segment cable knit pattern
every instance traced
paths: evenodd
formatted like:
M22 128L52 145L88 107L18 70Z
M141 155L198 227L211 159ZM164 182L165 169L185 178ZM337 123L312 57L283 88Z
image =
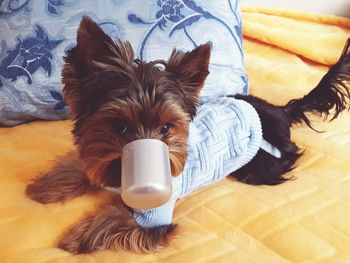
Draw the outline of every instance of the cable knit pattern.
M200 188L217 182L226 176L240 168L251 160L256 154L262 143L262 132L260 119L255 109L247 102L226 97L219 97L199 106L197 115L190 125L189 150L189 156L182 174L177 177L173 177L172 185L173 187L173 196L167 203L160 207L152 209L134 211L134 217L140 226L148 228L164 225L171 224L174 207L176 200L183 197Z

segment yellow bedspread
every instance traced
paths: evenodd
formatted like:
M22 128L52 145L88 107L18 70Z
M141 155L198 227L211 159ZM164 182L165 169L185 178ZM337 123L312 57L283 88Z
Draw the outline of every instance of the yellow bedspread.
M71 126L69 121L37 122L0 130L0 263L95 262L269 262L350 262L350 112L345 112L341 117L329 124L317 123L315 127L328 132L318 134L303 126L293 129L293 137L298 144L305 149L305 153L298 163L298 168L291 172L297 179L278 186L250 186L228 179L179 201L176 207L174 221L180 225L180 235L171 245L160 252L152 255L135 255L130 253L105 251L92 254L76 256L55 247L64 230L109 197L109 193L81 197L64 204L41 205L27 198L24 194L25 186L42 171L50 167L55 156L63 154L73 147L69 131ZM336 61L350 32L350 19L285 11L245 8L243 12L245 56L252 92L275 103L284 103L290 99L304 94L317 83L330 65Z

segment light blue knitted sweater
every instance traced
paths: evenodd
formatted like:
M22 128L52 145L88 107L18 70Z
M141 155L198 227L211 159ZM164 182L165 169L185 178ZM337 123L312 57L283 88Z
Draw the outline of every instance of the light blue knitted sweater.
M198 107L196 116L190 125L189 138L189 155L183 172L177 177L172 177L173 194L171 199L165 204L157 208L145 210L135 210L133 214L135 219L140 226L147 228L171 224L175 204L178 199L183 197L198 189L221 180L226 176L242 167L252 159L260 148L266 150L266 146L271 148L266 151L276 150L263 140L261 124L259 117L255 109L248 102L227 97L221 97L210 100ZM277 155L281 154L277 151Z

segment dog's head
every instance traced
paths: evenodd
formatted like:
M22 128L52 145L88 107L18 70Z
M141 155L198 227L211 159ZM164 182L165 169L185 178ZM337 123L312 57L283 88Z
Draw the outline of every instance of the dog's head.
M195 115L200 91L208 74L208 67L210 55L210 45L206 44L186 53L174 49L168 61L161 60L146 62L135 59L133 50L130 43L112 39L102 31L97 24L88 17L83 17L78 31L76 47L67 52L66 61L63 71L64 95L70 110L74 123L73 134L77 145L80 158L84 161L88 175L92 183L99 184L120 173L115 169L120 169L120 159L123 146L134 140L148 138L163 140L169 147L171 169L174 176L178 175L183 169L187 156L187 144L189 123Z

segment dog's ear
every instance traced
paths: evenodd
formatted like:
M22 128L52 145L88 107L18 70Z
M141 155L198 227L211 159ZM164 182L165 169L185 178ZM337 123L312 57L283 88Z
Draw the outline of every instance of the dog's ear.
M76 67L76 71L80 71L80 74L92 62L105 62L106 58L114 57L114 64L119 60L119 61L130 65L134 59L134 52L129 42L122 42L119 40L112 40L90 17L84 16L81 21L77 34L77 46L68 51L64 61Z
M97 78L94 73L104 74L104 71L113 70L116 72L125 72L132 64L134 60L134 55L133 50L129 42L122 42L119 40L112 40L90 17L83 17L77 33L77 45L67 52L65 59L66 63L62 72L62 81L64 85L63 91L65 99L70 109L71 115L76 118L89 112L93 112L97 108L98 104L108 92L111 89L116 88L108 83L108 79L101 77ZM93 78L88 81L84 81L85 78L90 76ZM108 85L100 85L104 81Z
M165 70L174 74L176 78L183 84L185 91L190 94L198 96L200 91L203 86L205 80L209 73L208 67L209 67L210 54L211 50L211 44L207 43L199 46L190 52L184 52L174 49L171 55L166 64Z
M107 35L103 31L91 18L84 16L81 21L78 31L77 36L77 52L80 56L80 58L86 60L96 58L107 55L109 50L108 46L113 45L113 40Z

